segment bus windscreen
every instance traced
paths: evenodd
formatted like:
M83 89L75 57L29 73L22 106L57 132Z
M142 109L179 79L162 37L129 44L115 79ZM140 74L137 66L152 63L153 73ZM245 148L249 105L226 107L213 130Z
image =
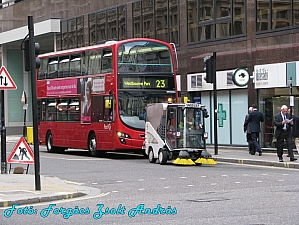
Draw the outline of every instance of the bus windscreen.
M160 73L173 73L173 69L171 57L171 50L165 45L160 44L156 42L140 41L134 41L136 42L131 42L120 45L118 49L118 72L121 73L144 73L148 72L155 73L155 72Z

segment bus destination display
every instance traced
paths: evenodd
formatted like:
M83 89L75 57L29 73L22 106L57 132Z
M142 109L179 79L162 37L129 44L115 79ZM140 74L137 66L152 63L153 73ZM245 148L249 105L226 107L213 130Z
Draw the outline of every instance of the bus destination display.
M127 89L167 89L169 88L168 83L168 78L149 77L135 77L133 78L122 78L122 82L121 84L122 88Z

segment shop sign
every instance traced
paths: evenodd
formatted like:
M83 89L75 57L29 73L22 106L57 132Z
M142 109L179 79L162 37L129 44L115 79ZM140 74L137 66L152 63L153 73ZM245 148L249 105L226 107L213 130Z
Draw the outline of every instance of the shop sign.
M240 68L236 69L236 70L233 75L233 80L234 84L241 87L245 86L249 83L250 79L250 76L248 71L246 70L248 69L243 68Z
M286 63L275 63L277 64L272 64L258 65L254 66L254 79L255 87L256 89L263 88L287 87L286 80Z

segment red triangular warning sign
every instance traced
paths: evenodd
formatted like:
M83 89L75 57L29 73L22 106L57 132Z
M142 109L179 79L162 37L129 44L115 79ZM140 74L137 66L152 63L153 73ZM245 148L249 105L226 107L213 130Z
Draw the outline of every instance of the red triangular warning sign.
M17 86L16 85L9 74L7 70L3 65L0 70L0 90L6 90L13 89L17 89Z
M7 162L10 163L31 164L34 164L34 156L32 151L30 147L27 143L23 136L21 137L17 144L15 146L8 158Z

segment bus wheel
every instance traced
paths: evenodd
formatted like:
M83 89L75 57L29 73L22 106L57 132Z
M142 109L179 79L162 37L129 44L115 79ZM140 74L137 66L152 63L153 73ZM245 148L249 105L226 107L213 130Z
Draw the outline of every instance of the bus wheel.
M165 165L168 159L168 154L166 149L160 149L159 152L159 156L158 154L160 165Z
M88 147L88 148L90 156L97 156L99 155L97 150L96 147L96 137L94 133L93 133L89 136Z
M150 147L149 150L148 158L150 163L155 163L157 159L155 158L154 157L154 153L152 147Z
M53 153L56 152L56 148L52 145L53 140L52 135L53 134L49 131L46 136L46 144L47 150L49 153Z

